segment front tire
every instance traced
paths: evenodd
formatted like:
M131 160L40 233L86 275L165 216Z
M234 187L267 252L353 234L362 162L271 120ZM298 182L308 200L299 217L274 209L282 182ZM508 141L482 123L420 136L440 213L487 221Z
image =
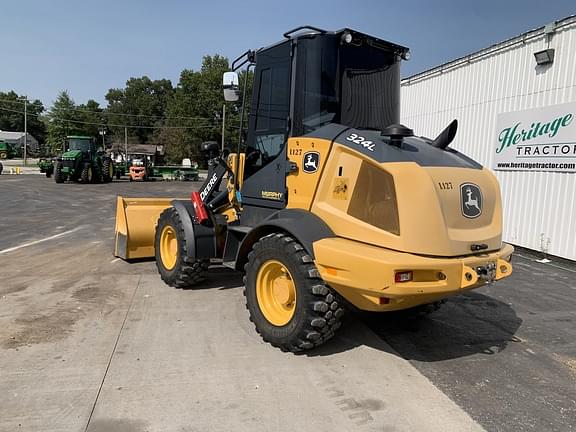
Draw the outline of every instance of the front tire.
M54 172L54 179L56 183L63 183L64 181L64 176L62 172L62 164L61 162L57 162L56 165Z
M250 318L263 340L284 351L297 352L317 347L333 337L334 333L340 326L344 311L335 292L321 279L312 259L295 239L283 233L277 233L266 236L257 242L250 253L248 262L245 266L245 290L246 306L250 314Z
M86 164L83 168L81 175L81 182L84 183L92 183L94 179L94 174L92 168L90 164Z
M183 225L177 210L171 207L162 212L158 220L155 235L155 251L156 265L162 280L169 286L180 288L190 287L202 281L209 262L205 260L197 260L187 256L187 245Z

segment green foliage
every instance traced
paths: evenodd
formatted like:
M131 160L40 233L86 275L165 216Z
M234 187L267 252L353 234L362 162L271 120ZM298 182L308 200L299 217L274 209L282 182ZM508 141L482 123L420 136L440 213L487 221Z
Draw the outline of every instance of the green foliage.
M200 70L196 71L187 69L182 71L175 93L168 106L167 115L170 119L166 124L170 126L184 125L188 127L178 134L160 133L157 138L166 146L167 159L174 163L178 162L183 157L189 157L201 162L200 144L205 141L213 141L222 142L222 105L226 104L225 145L230 148L235 148L237 143L240 107L241 102L233 103L225 103L223 98L222 79L223 72L229 71L229 63L227 59L217 54L212 56L205 56ZM251 82L252 74L249 75L250 84L248 94L251 94ZM244 84L244 74L239 79Z
M126 125L129 143L164 145L165 149L165 160L170 163L180 163L183 158L192 158L201 163L200 144L205 141L222 141L222 109L226 104L225 145L232 150L236 149L239 133L239 124L241 101L230 103L223 102L222 74L230 69L228 59L217 54L205 56L199 70L186 69L181 72L179 82L175 88L168 79L152 80L146 76L128 79L124 88L109 89L105 96L108 106L104 109L94 100L89 100L84 104L77 105L66 91L61 91L45 117L29 117L29 131L40 141L46 140L52 153L61 148L64 137L71 134L91 136L101 140L100 131L106 130L106 143L109 147L113 141L123 144ZM17 130L24 118L21 114L0 111L0 129ZM247 100L244 127L246 128L252 88L252 72L240 74L240 92L248 77ZM38 116L45 110L39 100L28 104L29 112ZM15 92L0 93L0 99L15 101L19 98ZM21 110L22 106L14 104L9 107Z
M83 126L75 121L81 121L80 117L76 111L76 105L69 95L67 91L61 91L47 114L47 127L48 129L47 142L53 154L61 150L64 138L68 135L79 135L83 133L80 129Z
M46 117L46 122L48 131L47 138L47 142L52 154L58 153L61 149L65 137L69 135L80 135L93 137L100 141L100 131L106 128L107 121L104 115L104 111L97 102L91 99L86 104L76 105L74 101L70 96L67 91L61 91L56 100L50 109Z
M101 114L105 111L98 105L100 104L96 101L91 99L85 104L77 105L77 110L76 112L77 116L84 124L81 125L82 135L94 137L99 137L101 130L106 129L107 117Z
M16 132L24 132L24 101L22 97L12 90L8 92L0 92L0 130ZM40 117L45 108L40 100L29 100L27 106L27 131L38 140L40 144L44 143L46 136L46 127L41 117Z
M140 128L130 128L128 132L140 143L148 143L153 135L154 130L149 127L162 125L162 119L165 115L169 100L173 97L174 91L171 81L167 79L153 80L146 76L138 78L129 78L124 89L110 89L105 97L108 102L107 114L123 114L121 115L108 115L109 124L137 126L145 126ZM111 129L118 141L124 135L124 129L112 126Z

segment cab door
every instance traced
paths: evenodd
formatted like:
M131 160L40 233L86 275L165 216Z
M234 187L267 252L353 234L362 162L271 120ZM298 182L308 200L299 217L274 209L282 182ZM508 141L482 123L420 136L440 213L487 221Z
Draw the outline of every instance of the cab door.
M289 133L291 58L291 49L290 40L257 53L253 96L245 154L244 178L242 190L243 212L243 224L254 224L268 215L286 206L286 144Z

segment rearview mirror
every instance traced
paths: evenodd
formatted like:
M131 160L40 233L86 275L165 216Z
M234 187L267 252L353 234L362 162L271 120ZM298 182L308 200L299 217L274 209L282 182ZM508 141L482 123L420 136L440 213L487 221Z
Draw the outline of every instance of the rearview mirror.
M223 76L224 99L228 102L233 102L239 99L238 89L239 91L239 80L237 72L225 72Z

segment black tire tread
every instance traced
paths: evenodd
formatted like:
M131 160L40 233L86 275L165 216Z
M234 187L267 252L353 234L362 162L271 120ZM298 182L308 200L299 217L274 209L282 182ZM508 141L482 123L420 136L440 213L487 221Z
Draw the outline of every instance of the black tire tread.
M205 274L209 265L209 260L197 260L186 255L187 248L184 228L176 209L170 207L163 211L158 220L155 236L155 244L156 264L160 274L161 278L167 285L178 288L185 288L193 286L205 279ZM169 223L174 228L177 234L179 251L179 257L175 269L169 272L165 271L161 262L160 254L158 245L161 230L157 228L164 226Z
M305 287L313 300L308 302L304 310L305 315L304 324L291 339L280 342L271 339L264 329L260 328L255 321L248 299L246 282L247 278L244 275L244 295L246 299L246 307L250 314L250 320L255 324L256 330L264 341L285 352L299 352L320 346L334 336L335 332L341 325L341 319L344 314L343 303L336 292L323 281L312 259L294 238L284 233L273 233L262 238L256 243L248 256L248 260L244 267L245 274L257 271L253 263L254 255L262 248L271 247L284 252L287 256L291 256L299 264L299 269L305 277L307 282Z
M55 167L54 174L54 179L56 183L62 183L64 182L64 178L62 172L62 164L59 162L57 162Z
M109 158L105 158L103 162L102 169L102 179L104 183L108 183L112 181L113 179L114 173L114 169L112 172L112 176L108 176L109 170L110 172L110 167L113 166L113 161Z
M90 179L88 174L89 172L90 165L89 164L85 164L82 170L80 178L82 183L90 183L93 181L95 172L92 169L92 179Z

